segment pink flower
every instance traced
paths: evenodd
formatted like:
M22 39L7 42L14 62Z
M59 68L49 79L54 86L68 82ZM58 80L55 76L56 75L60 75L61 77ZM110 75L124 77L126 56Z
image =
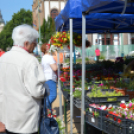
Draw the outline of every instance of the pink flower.
M99 86L103 86L103 83L102 83L100 84L99 85Z
M132 107L132 103L129 103L128 108L131 108Z

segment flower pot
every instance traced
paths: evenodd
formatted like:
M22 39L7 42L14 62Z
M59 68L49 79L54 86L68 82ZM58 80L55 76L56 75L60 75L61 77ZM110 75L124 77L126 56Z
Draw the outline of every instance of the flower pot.
M126 91L126 95L129 95L129 99L133 99L134 97L134 91L128 90Z
M115 87L114 86L110 86L110 89L114 89Z
M126 89L118 88L114 87L116 88L114 88L116 92L119 92L123 94L124 95L126 95Z

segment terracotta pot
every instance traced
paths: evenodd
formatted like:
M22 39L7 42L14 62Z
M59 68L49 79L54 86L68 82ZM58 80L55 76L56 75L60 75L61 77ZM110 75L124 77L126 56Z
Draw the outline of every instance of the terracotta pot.
M127 90L126 93L126 95L129 95L129 99L133 99L134 97L134 91L131 91Z
M114 89L115 87L114 86L110 86L110 89Z
M126 89L116 88L115 87L115 91L118 92L123 93L121 94L126 95Z

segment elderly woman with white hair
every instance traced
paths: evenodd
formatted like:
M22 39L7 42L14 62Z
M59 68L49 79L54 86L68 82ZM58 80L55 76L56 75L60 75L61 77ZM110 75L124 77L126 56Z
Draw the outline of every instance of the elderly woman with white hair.
M38 133L38 129L40 114L40 103L42 98L44 97L45 89L43 85L45 81L43 70L37 59L29 53L32 53L37 43L36 41L39 36L38 37L38 32L31 27L31 26L25 24L15 27L13 30L12 36L13 42L13 46L11 50L3 55L0 59L0 122L1 122L6 125L5 126L7 134L15 134L13 133L22 134L36 134Z

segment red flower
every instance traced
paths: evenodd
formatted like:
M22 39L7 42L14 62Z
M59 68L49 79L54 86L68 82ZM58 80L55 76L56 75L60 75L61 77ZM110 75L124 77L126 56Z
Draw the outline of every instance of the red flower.
M54 115L52 116L55 118L58 116Z
M66 82L66 79L64 77L60 77L60 79L62 82Z
M120 107L125 109L126 107L126 106L123 102L122 104L121 102Z

